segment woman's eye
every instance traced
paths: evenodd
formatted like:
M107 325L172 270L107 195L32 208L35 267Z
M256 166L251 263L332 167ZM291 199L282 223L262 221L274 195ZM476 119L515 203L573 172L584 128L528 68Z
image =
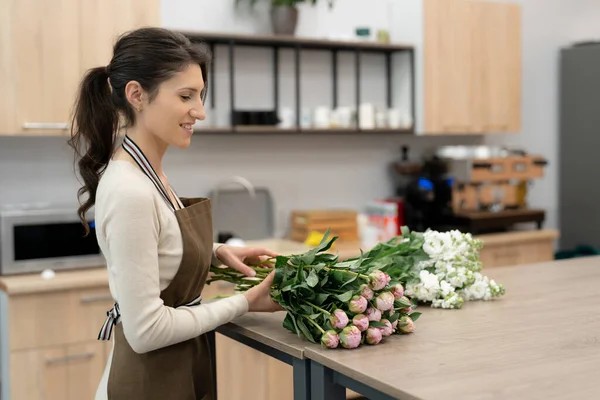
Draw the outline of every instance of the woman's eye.
M183 95L180 96L183 100L188 101L186 100L191 100L191 97L189 96Z

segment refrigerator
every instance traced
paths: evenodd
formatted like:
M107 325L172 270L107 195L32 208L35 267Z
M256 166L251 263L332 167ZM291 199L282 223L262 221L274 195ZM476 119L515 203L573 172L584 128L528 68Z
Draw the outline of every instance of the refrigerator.
M577 44L560 50L559 121L558 175L559 199L558 207L560 236L559 250L571 250L578 246L591 246L600 250L600 42Z

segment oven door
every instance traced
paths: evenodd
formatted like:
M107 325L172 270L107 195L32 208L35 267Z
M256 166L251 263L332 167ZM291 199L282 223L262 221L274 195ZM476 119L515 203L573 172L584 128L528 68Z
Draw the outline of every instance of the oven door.
M41 272L45 269L62 270L104 266L105 262L98 245L95 232L93 212L88 213L88 220L91 230L88 235L84 237L85 231L74 209L46 209L44 210L22 210L6 211L0 214L0 274L9 275Z

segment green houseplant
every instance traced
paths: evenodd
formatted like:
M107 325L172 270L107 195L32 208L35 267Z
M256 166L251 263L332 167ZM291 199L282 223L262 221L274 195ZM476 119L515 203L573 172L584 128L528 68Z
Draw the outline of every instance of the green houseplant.
M298 18L298 11L297 4L309 2L314 6L318 0L267 0L271 2L270 12L271 22L274 34L281 35L294 35L296 29ZM252 8L259 0L236 0L236 6L243 2L248 2ZM333 7L333 0L326 0L328 3L330 8Z

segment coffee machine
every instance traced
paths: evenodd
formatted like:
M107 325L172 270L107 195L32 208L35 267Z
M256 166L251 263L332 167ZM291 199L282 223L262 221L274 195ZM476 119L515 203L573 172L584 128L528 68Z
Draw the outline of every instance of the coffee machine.
M393 170L397 180L396 194L403 198L405 211L404 217L406 224L412 229L422 231L428 228L442 231L453 229L474 233L500 232L511 228L514 224L533 222L540 228L545 218L545 211L528 208L526 198L527 188L535 178L543 177L543 169L547 162L542 156L529 155L522 150L476 146L446 146L431 152L423 158L421 162L408 162L408 148L403 148L402 160L393 164Z

